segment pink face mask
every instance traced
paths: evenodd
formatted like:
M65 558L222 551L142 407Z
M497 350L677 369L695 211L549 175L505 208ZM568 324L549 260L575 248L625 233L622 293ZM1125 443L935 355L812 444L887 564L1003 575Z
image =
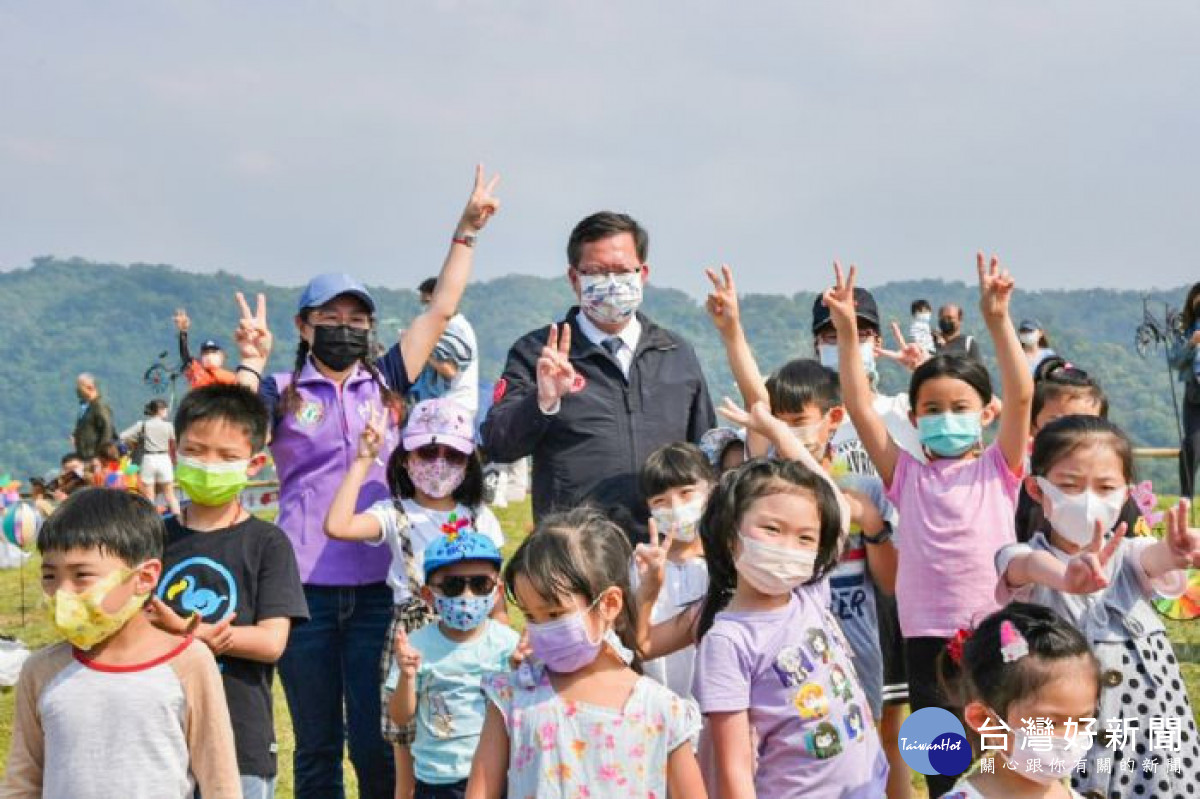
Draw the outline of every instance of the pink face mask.
M442 458L428 460L417 457L409 459L408 468L409 476L415 486L426 495L438 499L444 498L453 493L463 481L466 469L466 463L453 464Z

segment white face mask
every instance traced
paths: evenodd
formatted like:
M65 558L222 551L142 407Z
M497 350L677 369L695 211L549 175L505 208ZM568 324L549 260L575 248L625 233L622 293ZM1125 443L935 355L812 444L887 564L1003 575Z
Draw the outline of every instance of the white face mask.
M698 524L703 513L705 504L703 498L675 508L652 509L651 514L657 525L659 534L664 536L669 533L673 533L675 540L686 543L694 541L698 531Z
M1050 502L1051 506L1048 519L1054 531L1076 546L1085 546L1093 540L1095 532L1095 522L1099 521L1104 532L1108 532L1115 526L1126 498L1126 489L1122 487L1103 495L1087 490L1079 494L1067 495L1044 477L1038 475L1035 480Z
M932 319L932 312L921 312L914 315L916 321L928 324Z
M838 348L836 344L819 343L817 347L818 359L822 366L837 372L839 367ZM875 346L872 341L859 343L859 353L865 369L869 377L874 377L877 373L875 354Z
M735 567L740 577L746 579L749 584L761 593L775 596L787 594L804 583L812 577L817 556L816 550L798 550L773 546L739 533L741 550L735 560Z
M579 275L580 300L582 308L593 321L602 324L612 325L624 323L632 317L641 305L643 292L641 271L628 273L615 273L596 275Z
M1014 738L1012 753L1005 752L1004 757L1009 766L1026 779L1045 785L1069 778L1089 751L1082 746L1087 736L1077 735L1069 739L1060 735L1038 736L1036 744L1031 745L1030 736L1022 729L1010 730Z
M1030 346L1036 346L1040 340L1040 333L1037 331L1031 331L1029 332L1023 332L1018 335L1019 340L1023 345Z
M825 454L827 443L822 443L822 430L825 420L824 419L810 425L792 426L788 428L813 456L818 462Z

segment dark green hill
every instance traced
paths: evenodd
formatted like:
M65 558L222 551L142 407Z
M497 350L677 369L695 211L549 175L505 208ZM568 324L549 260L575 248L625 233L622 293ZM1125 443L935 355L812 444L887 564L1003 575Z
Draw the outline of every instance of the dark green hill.
M269 286L226 273L194 274L166 266L97 264L78 259L40 258L29 268L0 273L0 294L7 312L0 314L0 338L7 360L6 378L0 386L0 469L22 477L47 470L65 450L76 411L73 376L84 370L96 374L122 426L135 422L150 392L143 382L143 373L164 349L177 361L171 316L176 307L185 305L193 321L193 343L212 336L228 345L237 318L234 291L265 291L277 345L273 368L288 368L296 342L292 316L299 289ZM1018 293L1013 317L1037 317L1046 327L1058 352L1101 378L1112 399L1112 415L1143 446L1174 446L1177 442L1167 374L1160 354L1145 361L1132 348L1133 333L1142 316L1142 295L1134 291L1090 290ZM482 355L482 377L489 380L498 376L509 345L523 333L558 316L572 301L567 281L515 275L469 286L463 309L477 329ZM814 293L748 296L743 299L743 316L762 369L770 370L787 359L812 353L808 328ZM715 399L734 392L719 341L710 328L701 306L682 291L649 287L645 308L657 321L691 338L705 366ZM967 332L981 336L973 286L937 281L911 281L872 287L885 318L897 318L907 328L909 301L922 296L934 303L955 302L967 308ZM417 311L416 295L410 290L376 289L383 337L389 340ZM1164 488L1175 489L1174 466L1162 462L1147 471ZM884 372L884 388L895 391L906 385L905 376L889 365ZM1182 288L1149 295L1178 305L1185 293ZM824 271L813 270L812 289L821 288L827 278ZM424 274L411 276L414 285Z

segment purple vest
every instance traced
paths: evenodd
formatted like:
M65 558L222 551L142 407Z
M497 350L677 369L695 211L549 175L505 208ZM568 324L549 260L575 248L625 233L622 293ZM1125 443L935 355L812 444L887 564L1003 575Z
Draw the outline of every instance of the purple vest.
M302 583L317 586L354 586L385 582L391 559L389 548L329 539L323 532L324 519L333 498L356 454L359 437L371 415L382 407L379 388L361 365L340 388L317 370L309 360L295 382L300 399L290 411L283 408L283 394L291 379L289 372L273 375L281 394L270 447L280 482L279 512L276 524L284 530L294 547ZM355 511L361 512L377 501L389 498L384 465L398 442L397 429L389 427L378 458L360 489Z

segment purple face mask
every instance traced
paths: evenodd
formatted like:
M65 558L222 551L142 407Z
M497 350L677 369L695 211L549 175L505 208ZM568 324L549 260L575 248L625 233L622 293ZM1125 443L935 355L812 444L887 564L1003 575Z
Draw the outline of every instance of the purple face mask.
M565 674L574 672L592 663L596 658L605 641L604 637L592 642L583 616L594 608L599 598L585 611L580 611L540 624L527 622L526 627L533 654L552 671Z

